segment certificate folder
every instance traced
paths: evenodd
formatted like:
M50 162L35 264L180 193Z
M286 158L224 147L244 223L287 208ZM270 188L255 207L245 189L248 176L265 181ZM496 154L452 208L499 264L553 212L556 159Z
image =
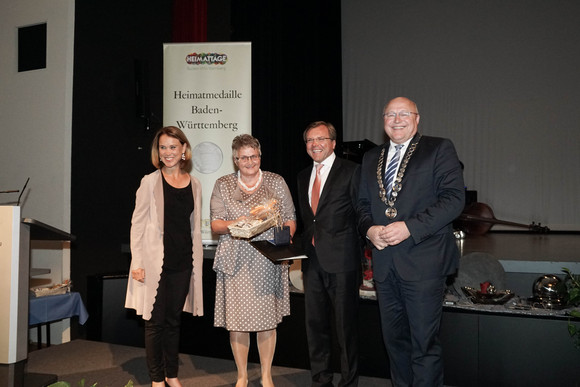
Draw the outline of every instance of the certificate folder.
M308 258L301 250L301 249L294 244L279 246L275 245L268 241L251 241L250 244L256 248L259 252L275 263L290 260L300 259L304 259Z

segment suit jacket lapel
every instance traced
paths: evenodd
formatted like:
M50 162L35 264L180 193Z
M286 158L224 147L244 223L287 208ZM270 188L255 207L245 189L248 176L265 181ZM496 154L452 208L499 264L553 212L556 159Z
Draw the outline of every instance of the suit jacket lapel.
M406 157L411 145L419 139L421 135L417 132L410 142L409 145L409 146L406 147L405 154L403 155L403 159ZM416 154L417 150L416 148L415 153L409 161L409 164L407 165L407 169L410 167L408 166L413 164L413 160L416 156ZM417 149L420 146L420 141L417 145ZM405 179L405 176L403 176L403 179Z
M326 197L330 194L331 187L335 184L335 180L337 180L340 176L340 170L342 166L341 160L337 157L336 157L330 171L326 181L323 188L319 201L317 212L320 211L320 208L325 206L324 205Z
M407 154L409 150L411 147L410 145L414 143L419 140L419 139L421 135L418 131L414 136L409 143L409 144L406 148L404 156L403 154L403 159ZM420 144L420 141L418 145L417 143L417 148Z
M387 161L390 144L390 141L387 141L383 146L384 151L382 168L381 173L381 175L384 181L384 179L387 167L388 162ZM380 151L377 155L377 169L378 167L378 160L380 157Z
M390 141L387 141L384 145L384 156L382 170L382 172L383 180L385 175L387 166L388 165L387 161L388 153L390 145ZM409 150L410 146L410 144L414 143L418 139L420 135L418 131L411 140L408 145L405 149L405 153L402 156L401 160L403 160L407 154ZM412 159L413 161L413 158L411 158L410 163Z
M163 179L161 170L158 170L158 178L155 184L153 192L158 220L159 224L161 230L164 230L164 207L163 184L162 179Z
M299 197L306 198L305 203L308 204L308 189L310 173L311 169L306 170L305 168L298 176L299 182L299 187L300 191L298 192L299 196Z

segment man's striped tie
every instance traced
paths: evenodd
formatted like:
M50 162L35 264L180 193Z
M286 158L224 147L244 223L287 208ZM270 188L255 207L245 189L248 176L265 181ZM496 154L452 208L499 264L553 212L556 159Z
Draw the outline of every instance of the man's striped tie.
M395 146L396 151L389 163L386 170L385 175L384 185L386 189L386 193L390 196L393 182L397 168L400 157L401 149L403 147L403 143Z

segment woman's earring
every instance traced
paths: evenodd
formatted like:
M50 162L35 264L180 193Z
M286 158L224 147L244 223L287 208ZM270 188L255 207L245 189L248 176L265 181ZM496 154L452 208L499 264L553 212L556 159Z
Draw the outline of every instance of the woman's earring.
M184 160L185 160L185 153L182 153L181 159Z

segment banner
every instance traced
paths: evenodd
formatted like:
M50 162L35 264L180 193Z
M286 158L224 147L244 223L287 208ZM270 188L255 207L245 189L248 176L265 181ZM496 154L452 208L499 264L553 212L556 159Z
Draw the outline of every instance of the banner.
M219 177L234 172L231 148L232 141L235 136L245 133L251 134L251 43L192 43L164 44L163 126L175 126L183 130L192 147L193 174L200 180L202 187L202 238L204 244L216 244L218 237L211 232L209 203L214 184Z

